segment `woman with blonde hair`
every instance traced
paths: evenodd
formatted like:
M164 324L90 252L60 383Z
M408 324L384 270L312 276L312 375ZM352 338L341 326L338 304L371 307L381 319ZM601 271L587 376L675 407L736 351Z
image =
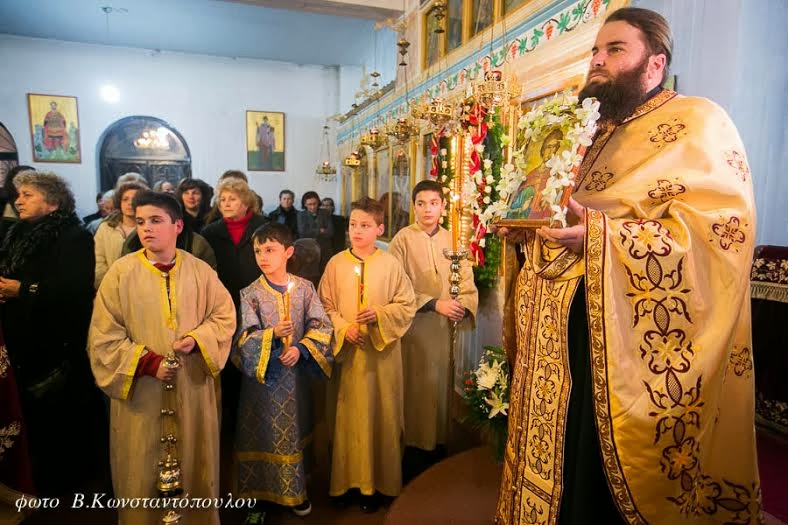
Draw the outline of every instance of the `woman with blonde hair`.
M133 181L121 184L114 193L114 205L115 209L99 226L95 236L95 257L96 265L94 283L97 290L110 266L114 261L121 257L125 240L136 230L135 213L132 204L133 198L139 190L148 189L140 182Z

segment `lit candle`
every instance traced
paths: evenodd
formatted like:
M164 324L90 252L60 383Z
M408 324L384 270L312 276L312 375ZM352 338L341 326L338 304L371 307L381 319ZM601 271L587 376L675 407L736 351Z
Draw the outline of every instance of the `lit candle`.
M294 284L290 280L288 275L288 282L286 290L283 293L284 319L286 321L291 321L290 304L290 292ZM285 349L289 348L291 345L291 336L286 336L283 341Z
M286 289L283 294L284 312L284 321L291 321L290 308L290 292L294 284L290 280L288 275L288 283Z
M355 267L354 270L357 276L357 311L359 312L363 309L364 303L364 284L363 265L363 261L360 265Z
M456 194L452 194L451 213L451 222L452 244L452 251L456 252L458 248L459 226L459 212L457 204L458 198Z

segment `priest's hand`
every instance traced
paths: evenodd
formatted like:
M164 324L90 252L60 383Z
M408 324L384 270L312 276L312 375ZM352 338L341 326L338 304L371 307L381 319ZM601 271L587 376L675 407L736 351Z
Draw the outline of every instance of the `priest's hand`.
M172 349L176 352L187 354L191 353L194 349L196 345L196 342L194 338L190 336L187 336L174 342L173 341Z
M168 382L172 381L175 377L178 368L169 368L165 365L165 361L166 360L162 359L156 372L155 377L160 380L164 382Z
M453 321L458 322L464 318L465 314L465 308L457 301L453 299L448 299L446 300L437 300L435 304L435 311Z
M360 324L372 324L377 322L377 312L372 308L367 308L358 312L355 321Z
M19 297L19 292L21 284L20 281L6 278L0 277L0 304L5 302L11 298L15 298Z
M294 346L290 346L279 358L283 365L287 367L291 367L295 365L298 361L300 357L300 352L298 348Z
M495 234L500 238L505 238L509 242L516 244L520 244L525 242L526 233L526 229L511 229L507 227L500 227L494 224L489 226L489 232Z
M566 228L552 228L542 227L536 230L536 233L545 240L560 244L578 254L582 254L584 249L584 242L586 230L585 225L585 216L586 210L571 197L568 206L570 214L570 222L575 224Z
M345 335L345 339L355 345L363 346L365 342L363 334L361 333L359 325L354 323L349 326L347 330Z
M292 321L282 321L274 327L274 335L279 338L287 337L294 334L294 326Z

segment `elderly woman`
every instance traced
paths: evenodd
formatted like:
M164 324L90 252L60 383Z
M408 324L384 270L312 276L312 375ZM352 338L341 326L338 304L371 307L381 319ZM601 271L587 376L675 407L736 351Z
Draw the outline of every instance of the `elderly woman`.
M121 257L125 240L136 230L135 213L132 203L134 197L138 191L148 188L139 182L127 182L122 184L114 191L114 203L115 211L108 216L99 226L95 236L95 288L98 288L106 273L113 262Z
M95 259L93 237L84 229L75 213L74 197L64 180L50 172L25 171L13 179L18 195L15 204L21 220L10 229L0 248L0 320L8 354L17 380L23 415L27 423L34 482L38 496L51 496L80 488L81 476L88 475L99 460L87 451L97 451L95 439L106 435L104 415L87 360L86 341L92 310Z
M214 250L217 261L217 270L220 279L230 293L237 308L239 304L240 290L250 284L262 274L256 263L251 237L253 232L259 227L268 222L260 213L256 194L251 190L246 182L236 178L228 178L220 182L216 191L218 208L223 218L203 228L202 234Z

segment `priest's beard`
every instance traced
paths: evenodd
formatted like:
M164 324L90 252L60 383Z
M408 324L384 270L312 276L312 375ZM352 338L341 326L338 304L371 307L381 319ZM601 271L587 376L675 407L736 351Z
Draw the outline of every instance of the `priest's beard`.
M588 97L595 97L600 103L599 111L601 120L607 120L618 124L631 115L638 106L644 102L646 93L642 82L642 78L648 66L648 57L645 57L642 62L631 69L620 73L614 77L602 82L587 83L578 95L581 102Z

